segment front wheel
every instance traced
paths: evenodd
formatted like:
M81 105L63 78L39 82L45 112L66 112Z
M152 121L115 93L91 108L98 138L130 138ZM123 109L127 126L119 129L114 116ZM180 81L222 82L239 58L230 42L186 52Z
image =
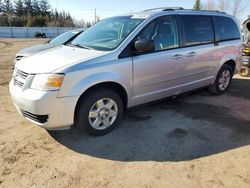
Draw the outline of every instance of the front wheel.
M120 96L115 92L109 89L103 88L95 89L91 91L84 96L80 99L76 113L76 121L75 123L77 127L82 127L89 134L95 136L100 136L108 133L114 129L120 122L122 118L124 108L123 106L123 102Z
M231 83L233 75L233 71L231 66L226 64L224 64L221 68L217 75L215 80L213 84L208 88L210 93L218 95L224 93L229 87Z

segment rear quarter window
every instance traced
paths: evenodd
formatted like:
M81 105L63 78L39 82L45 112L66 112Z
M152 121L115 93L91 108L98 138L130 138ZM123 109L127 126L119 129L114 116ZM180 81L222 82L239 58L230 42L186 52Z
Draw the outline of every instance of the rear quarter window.
M216 42L227 41L232 40L236 40L241 38L241 35L239 31L238 27L236 23L232 18L219 16L215 16L213 17L215 29L216 35Z
M209 16L186 15L182 16L183 27L184 46L190 46L194 45L205 44L214 42L214 31L213 27L212 18Z

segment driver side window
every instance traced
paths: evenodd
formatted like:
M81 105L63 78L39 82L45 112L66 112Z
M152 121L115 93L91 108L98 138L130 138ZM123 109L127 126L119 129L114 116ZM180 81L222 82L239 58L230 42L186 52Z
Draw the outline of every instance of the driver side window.
M139 34L138 39L151 40L155 41L154 42L155 47L155 51L160 51L169 49L173 49L179 47L179 40L176 21L174 17L164 17L152 23L151 23L143 29L143 31Z

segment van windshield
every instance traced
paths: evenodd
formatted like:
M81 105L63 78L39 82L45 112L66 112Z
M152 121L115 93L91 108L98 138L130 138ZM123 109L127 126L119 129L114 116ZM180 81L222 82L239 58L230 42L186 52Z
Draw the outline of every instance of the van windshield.
M103 20L91 27L81 34L71 42L71 45L85 48L103 51L110 51L116 49L129 34L145 19L135 18L131 17L133 16L122 16L120 17L115 17Z

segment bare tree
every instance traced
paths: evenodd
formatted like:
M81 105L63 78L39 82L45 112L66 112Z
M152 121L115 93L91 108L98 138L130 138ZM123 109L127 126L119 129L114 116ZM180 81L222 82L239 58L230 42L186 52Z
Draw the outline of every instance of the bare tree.
M79 27L83 28L87 27L86 21L83 19L74 19L73 21L76 26Z
M231 8L232 12L232 15L236 17L239 17L242 13L243 12L244 12L246 6L244 2L244 0L232 0Z
M207 10L216 10L217 9L216 6L217 8L215 1L213 0L208 0L206 4L205 5L204 9Z
M228 3L224 0L219 0L218 3L218 10L224 12L226 12L228 9Z

